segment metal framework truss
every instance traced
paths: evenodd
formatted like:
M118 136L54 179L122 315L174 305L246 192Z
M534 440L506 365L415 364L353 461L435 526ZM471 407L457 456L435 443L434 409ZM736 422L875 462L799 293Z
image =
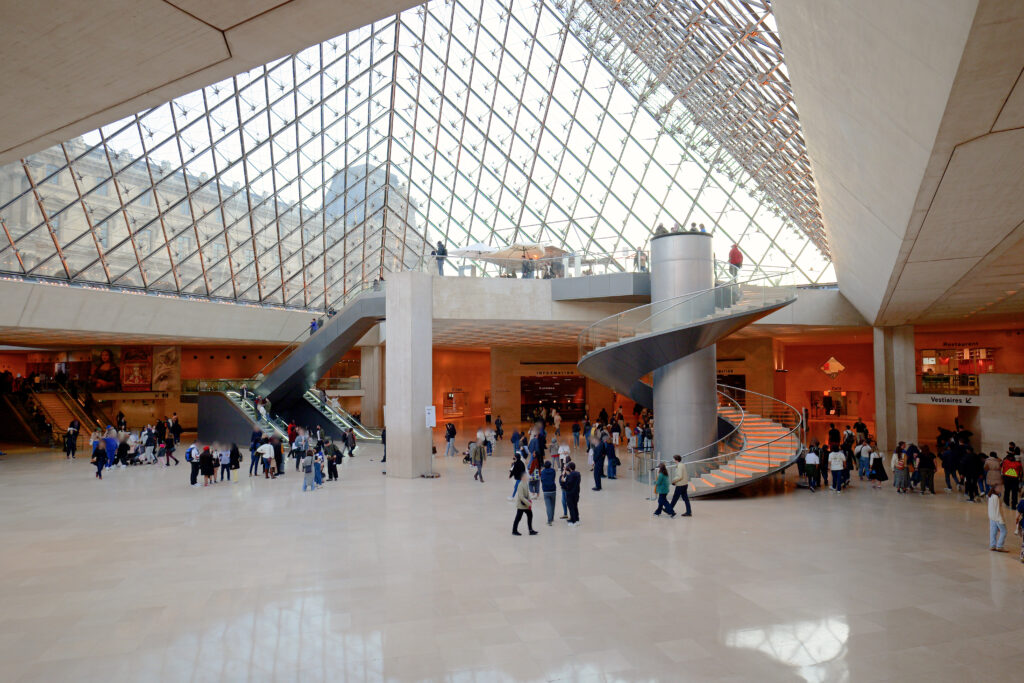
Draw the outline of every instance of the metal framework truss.
M687 146L696 145L704 158L732 177L746 176L827 255L828 249L815 187L770 0L588 0L580 5L558 0L555 5L570 11L570 24L584 42L667 130L686 135ZM717 146L728 151L728 157L715 157Z
M800 136L790 98L775 121L750 116L752 148L719 143L720 131L735 131L750 96L745 87L713 89L713 79L736 84L729 50L684 92L670 97L679 81L672 66L692 58L680 50L699 41L673 41L643 48L652 65L666 64L654 85L637 59L626 64L627 32L611 6L555 1L437 0L170 101L0 168L0 271L16 275L323 310L386 272L415 267L438 239L452 247L478 241L498 246L529 241L598 254L643 248L658 224L705 224L721 257L735 241L754 265L793 267L799 282L827 282L835 278L822 241L800 216L786 168L805 168L805 155L780 168L787 157L764 146L782 134L795 148ZM707 121L679 104L689 91L693 102L715 103L725 116ZM729 2L711 2L702 25L707 26ZM783 78L779 52L773 52L773 73ZM802 177L813 203L813 185L807 168ZM752 20L769 35L768 21L760 15Z

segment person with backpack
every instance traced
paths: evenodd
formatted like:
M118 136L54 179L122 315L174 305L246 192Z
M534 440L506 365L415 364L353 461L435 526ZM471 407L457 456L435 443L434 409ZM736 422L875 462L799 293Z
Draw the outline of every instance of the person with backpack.
M311 491L315 490L314 454L312 449L307 449L301 463L303 475L303 480L302 491L304 492L308 489Z
M337 448L329 436L325 441L325 443L323 451L327 466L328 477L328 481L337 481L339 477L338 469L339 455Z
M900 441L892 456L891 463L891 467L894 473L894 485L900 494L909 492L909 466L907 460L907 455L904 449L905 442Z
M200 471L200 465L196 445L192 443L185 451L185 459L190 465L190 485L194 487L198 485L198 478ZM173 442L173 436L169 435L168 434L167 439Z
M1020 485L1021 464L1017 459L1015 451L1006 455L1001 464L1001 470L1003 486L1003 500L1005 505L1014 510L1017 506Z
M456 453L456 449L454 441L457 433L455 426L449 421L445 426L445 436L446 444L445 457L453 457Z
M858 472L860 480L864 480L868 475L870 468L870 458L872 451L871 446L862 440L855 448L855 454L858 460Z

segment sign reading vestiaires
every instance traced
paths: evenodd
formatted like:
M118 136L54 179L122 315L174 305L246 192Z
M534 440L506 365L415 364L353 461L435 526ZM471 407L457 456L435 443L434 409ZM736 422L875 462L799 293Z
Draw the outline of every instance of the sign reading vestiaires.
M919 404L961 406L975 407L983 405L983 400L980 396L968 395L923 394L907 394L906 399L908 403Z

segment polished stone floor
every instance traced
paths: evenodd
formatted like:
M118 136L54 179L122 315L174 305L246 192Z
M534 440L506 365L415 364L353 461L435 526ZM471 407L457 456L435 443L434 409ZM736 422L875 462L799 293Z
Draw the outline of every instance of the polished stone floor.
M652 519L647 488L623 477L598 494L584 490L581 527L538 525L540 536L513 537L505 456L488 462L486 484L475 483L461 460L438 458L439 479L407 481L382 477L376 447L363 447L356 459L343 465L342 481L303 495L295 472L278 481L248 478L207 488L188 488L186 467L143 467L109 472L101 483L83 459L70 463L50 454L10 455L0 460L0 678L5 681L706 681L999 681L1019 679L1024 659L1024 566L1017 561L1019 539L1010 539L1010 555L988 552L986 507L956 502L955 496L911 497L861 486L841 495L794 491L791 482L775 482L755 494L695 502L693 519Z

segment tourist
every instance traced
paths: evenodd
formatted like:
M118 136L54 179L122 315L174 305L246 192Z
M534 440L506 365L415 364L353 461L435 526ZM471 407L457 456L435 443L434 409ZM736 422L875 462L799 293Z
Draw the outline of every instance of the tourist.
M93 449L90 462L96 466L95 478L102 479L102 471L106 463L106 453L101 441L97 436L92 440Z
M909 478L907 460L907 456L903 449L904 442L900 441L897 448L892 455L891 466L894 472L894 485L899 493L906 493L909 489Z
M552 423L554 427L554 432L555 436L560 436L560 425L562 421L562 417L556 410L552 410Z
M385 469L382 470L382 474L386 474L386 462L387 458L386 441L386 428L381 428L381 441L383 453L381 461L382 464L385 464Z
M964 483L964 489L965 501L974 502L979 493L978 485L979 479L983 472L983 467L979 457L971 448L963 448L961 458L958 467Z
M1002 505L999 494L994 487L988 492L988 515L990 523L990 550L998 552L1007 552L1004 547L1005 540L1007 535L1007 528L1003 518Z
M558 448L557 455L560 471L564 469L566 463L570 457L570 448L567 442L563 442Z
M578 450L580 446L580 425L578 421L574 421L571 429L573 440L573 449Z
M518 486L517 493L515 498L516 508L516 513L513 527L512 534L517 536L521 535L518 530L518 526L525 513L527 520L527 526L529 531L529 535L538 535L532 526L533 515L532 508L532 502L527 487Z
M569 472L569 465L572 461L571 458L567 457L562 464L563 468L559 475L558 479L559 487L561 491L562 514L559 519L568 519L569 515L566 488L566 483Z
M983 469L985 477L984 486L985 484L984 493L987 495L990 491L994 489L1001 494L1003 485L1002 464L996 452L992 451L983 463Z
M315 490L314 471L314 453L312 449L307 449L302 461L303 482L302 491L305 492L308 488L310 491Z
M232 442L229 452L229 456L230 466L232 470L240 470L241 456L240 451L236 443Z
M263 471L265 479L270 478L273 473L272 469L272 465L274 458L274 449L269 438L264 437L257 451L261 458L263 466Z
M580 522L579 509L578 510L582 477L577 471L575 462L571 462L566 465L567 473L565 480L564 490L566 497L569 517L568 522L568 526L578 526Z
M512 495L507 500L513 500L517 494L522 476L525 472L526 468L522 458L521 452L513 452L513 460L509 472L509 478L512 478L515 482Z
M499 414L494 421L495 435L496 440L502 440L503 436L503 420Z
M594 454L594 486L591 490L601 490L601 479L604 475L604 442L599 435L592 440L594 444L593 450ZM595 425L595 431L599 425Z
M674 510L677 503L681 498L684 503L686 510L682 515L684 517L692 516L690 501L688 495L688 488L689 476L686 464L682 460L682 456L678 454L672 457L676 463L671 482L674 487L673 497L670 503L670 507Z
M957 453L954 447L952 440L949 440L940 454L940 460L944 471L945 485L945 490L947 493L951 492L956 488L958 489L960 485L956 470L957 466Z
M832 449L828 456L830 475L832 482L832 490L836 493L841 493L845 479L844 472L847 463L845 453L837 446Z
M1019 491L1019 487L1021 471L1021 464L1017 459L1015 453L1010 452L1002 462L1003 501L1005 505L1013 510L1017 507Z
M217 461L219 465L220 475L220 481L224 481L225 476L230 483L231 479L231 475L230 471L231 467L230 462L230 451L225 449L218 452L217 457Z
M910 483L910 490L912 493L919 482L920 484L921 474L917 466L918 458L921 451L915 443L910 443L906 449L906 461L909 481Z
M204 446L198 458L199 466L204 481L203 486L205 487L211 483L216 483L215 476L216 468L214 462L214 457L210 450L210 446Z
M314 482L317 487L322 487L323 481L323 452L318 450L314 454Z
M435 256L439 275L444 276L444 263L448 254L445 246L442 241L438 241L437 244L436 249L431 251L431 255Z
M337 481L339 478L338 464L340 459L338 451L332 439L326 438L323 451L327 466L328 481Z
M308 438L304 430L296 427L294 436L290 442L290 456L295 460L295 471L298 472L300 468L300 463L306 451L308 442Z
M862 482L867 476L870 468L870 458L872 451L871 446L862 440L856 447L854 452L858 460L858 472L859 478Z
M669 503L667 497L670 482L665 464L661 462L658 466L658 472L655 484L655 492L657 495L658 506L653 516L660 516L664 509L672 519L676 516L673 508Z
M64 436L64 451L68 460L75 459L75 455L77 446L77 432L70 426Z
M827 438L829 453L833 452L839 449L841 442L841 435L838 429L836 428L834 423L830 423Z
M473 444L471 451L471 463L476 470L474 474L474 480L478 480L480 483L484 483L484 479L482 475L482 468L485 462L487 456L486 449L478 442Z
M888 480L888 476L885 470L882 454L873 448L869 458L869 473L868 477L872 484L872 488L881 489L882 483Z
M177 414L175 412L172 416L172 424L169 425L169 431L173 436L175 444L179 444L183 430L179 423Z
M456 451L454 440L457 433L455 426L449 421L445 426L445 439L446 443L445 456L450 457L454 456Z
M730 249L728 255L728 260L731 274L734 280L743 264L743 255L740 249L735 242Z
M540 490L539 487L539 474L543 460L538 447L538 450L531 450L527 468L529 478L528 483L529 490L533 498L539 497ZM537 442L537 438L531 439L531 446Z
M547 525L551 526L553 521L555 508L556 488L556 471L553 467L551 461L545 461L544 465L540 473L540 482L546 509L547 517Z
M616 454L614 446L611 442L610 435L605 431L602 436L602 440L605 457L607 461L607 478L614 481L617 477L617 467L620 462Z
M820 458L814 447L808 449L805 455L805 469L808 487L811 492L815 492L819 477Z
M928 490L935 496L934 483L934 477L936 470L936 460L935 456L931 451L929 445L923 445L917 457L917 470L920 474L921 491L921 495L925 495Z

